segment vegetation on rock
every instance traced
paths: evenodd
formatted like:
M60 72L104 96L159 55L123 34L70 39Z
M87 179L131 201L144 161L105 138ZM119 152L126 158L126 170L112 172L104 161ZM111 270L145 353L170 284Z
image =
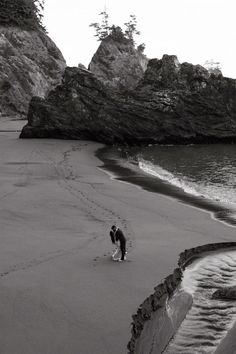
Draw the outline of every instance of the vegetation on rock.
M42 23L42 16L43 18L42 12L44 8L44 0L0 0L0 25L6 27L15 26L25 30L34 30L41 29L45 31L45 28Z
M220 75L222 75L220 62L215 61L213 59L209 60L205 61L205 62L203 66L207 69L210 74L213 74L217 76Z
M140 35L140 31L137 30L137 20L135 15L130 15L130 18L128 22L124 23L125 28L124 31L121 28L114 25L109 25L109 17L108 12L104 11L98 15L102 17L101 18L100 24L99 22L91 23L90 26L94 28L96 32L94 36L98 38L98 41L101 41L105 39L109 36L111 36L116 40L120 38L123 39L127 39L131 44L135 45L134 35ZM145 46L142 42L142 44L138 46L140 47L139 50L143 53Z
M97 37L99 41L101 41L107 37L111 32L111 28L109 25L109 19L108 21L109 16L105 10L98 15L102 17L102 18L100 23L96 22L95 23L91 23L89 26L94 28L96 32L95 37Z
M130 41L130 42L134 44L135 43L134 39L134 35L140 35L140 31L137 30L137 20L135 15L130 15L130 20L124 24L125 26L125 35Z

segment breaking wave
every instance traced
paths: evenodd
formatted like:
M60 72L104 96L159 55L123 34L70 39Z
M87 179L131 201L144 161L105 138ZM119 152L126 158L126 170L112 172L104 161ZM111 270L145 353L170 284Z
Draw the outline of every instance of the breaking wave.
M205 198L225 204L229 204L236 209L236 193L232 193L232 190L221 185L200 182L196 182L182 175L175 175L162 167L154 164L141 158L138 158L138 164L140 169L146 173L158 178L172 185L181 189L185 192L192 195Z

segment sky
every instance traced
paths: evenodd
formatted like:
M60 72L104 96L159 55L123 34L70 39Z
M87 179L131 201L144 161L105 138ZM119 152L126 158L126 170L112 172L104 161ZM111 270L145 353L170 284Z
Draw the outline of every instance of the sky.
M135 13L141 35L136 37L137 45L144 42L146 46L145 53L149 59L156 58L161 59L164 54L176 55L181 63L186 62L203 65L207 61L219 62L224 76L236 78L236 0L117 0L45 0L44 23L50 36L62 52L69 66L77 66L80 62L87 67L99 44L94 36L95 32L89 25L94 22L100 22L101 18L98 14L106 9L110 23L122 27L124 23L128 21L131 14Z

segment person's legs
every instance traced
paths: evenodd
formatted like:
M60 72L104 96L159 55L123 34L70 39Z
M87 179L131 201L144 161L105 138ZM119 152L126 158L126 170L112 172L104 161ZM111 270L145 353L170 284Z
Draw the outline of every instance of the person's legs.
M112 255L112 259L115 261L119 260L121 256L121 250L119 246L117 244L117 246L113 254Z
M120 244L121 254L122 252L121 256L121 260L125 260L126 248L126 244L127 243L123 242Z

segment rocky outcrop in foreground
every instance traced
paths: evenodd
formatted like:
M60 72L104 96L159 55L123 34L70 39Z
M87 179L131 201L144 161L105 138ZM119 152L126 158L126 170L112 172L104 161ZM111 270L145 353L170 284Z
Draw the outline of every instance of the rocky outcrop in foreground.
M206 252L222 250L234 248L236 247L236 242L227 242L221 243L208 244L190 249L186 250L179 255L178 268L176 268L172 274L165 278L163 282L154 288L154 293L149 296L139 307L136 314L132 316L133 319L131 333L131 339L128 344L129 354L136 354L151 353L153 344L151 338L155 337L155 343L161 343L158 348L160 353L163 352L173 335L173 324L168 326L169 318L166 308L166 302L172 296L182 280L183 271L191 262L200 257ZM152 328L151 322L154 321L153 315L156 314L157 319L155 324ZM148 338L143 339L141 335L145 333L144 337L148 334ZM160 328L157 327L159 317L160 319ZM165 331L163 332L163 327Z
M75 139L87 139L109 144L125 144L178 143L236 142L236 80L225 78L220 75L216 76L210 75L208 71L199 65L195 66L187 63L180 64L175 56L165 56L160 60L156 59L150 60L146 71L135 90L125 91L125 92L114 90L101 82L94 74L81 68L67 68L64 75L62 84L52 91L46 99L35 98L31 101L28 116L28 124L24 128L21 134L21 138L52 138Z
M44 97L50 90L61 82L61 77L66 65L65 61L60 51L48 36L41 30L24 30L18 27L6 26L0 28L0 116L10 116L14 115L21 116L26 116L28 110L28 106L32 96Z

